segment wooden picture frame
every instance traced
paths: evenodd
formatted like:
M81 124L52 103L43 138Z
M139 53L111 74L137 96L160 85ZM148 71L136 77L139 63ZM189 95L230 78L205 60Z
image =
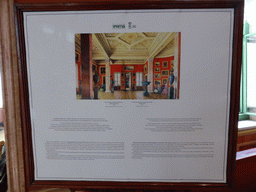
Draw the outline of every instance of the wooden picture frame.
M4 94L7 101L5 108L10 109L6 117L6 131L11 137L15 132L15 137L9 139L7 146L11 148L11 146L20 146L13 148L17 151L7 153L11 160L8 164L8 167L18 170L19 176L24 173L24 180L19 177L10 174L11 183L15 184L9 188L17 187L15 191L19 191L18 188L24 185L26 190L31 190L44 187L62 187L76 189L146 189L154 190L186 189L201 189L206 187L209 189L217 189L230 188L234 183L235 155L236 149L235 147L237 131L237 120L239 97L240 75L242 38L243 12L243 1L237 0L226 0L216 3L216 1L204 1L144 1L143 3L131 1L122 2L112 1L93 1L85 3L73 3L68 5L64 3L48 4L15 4L16 17L17 22L15 26L9 22L4 23L2 17L0 22L4 25L1 29L7 38L1 40L3 47L2 56L3 54L3 70L7 72L3 78L6 85ZM229 8L234 10L234 30L231 32L233 36L232 63L232 77L230 85L231 89L230 97L229 114L228 144L227 153L226 182L220 183L210 183L206 181L198 183L168 182L134 182L94 181L53 180L35 180L34 169L34 157L32 143L32 137L29 102L28 77L26 60L27 62L24 35L25 37L23 12L55 11L112 10L129 10L138 9L142 10L149 9L192 9L190 8L203 9L218 9ZM14 47L10 47L10 41L15 44L13 37L15 33L15 28L17 28L18 49ZM19 157L23 157L21 161L24 161L25 169L21 168ZM1 7L2 12L9 11L9 7L5 6ZM13 97L8 97L8 95L13 95ZM15 121L12 120L15 116Z

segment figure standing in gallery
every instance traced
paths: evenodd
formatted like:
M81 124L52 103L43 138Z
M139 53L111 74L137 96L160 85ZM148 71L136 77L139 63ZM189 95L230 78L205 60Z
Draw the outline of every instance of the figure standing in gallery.
M114 81L112 75L111 77L111 91L113 94L114 90Z
M99 80L99 76L97 75L97 71L95 71L95 74L93 75L94 89L93 87L94 95L94 99L98 99L98 85L97 87Z
M170 99L174 99L174 88L172 84L174 83L175 75L174 77L173 71L173 67L168 78L170 85L170 86L168 93L169 92L168 98Z

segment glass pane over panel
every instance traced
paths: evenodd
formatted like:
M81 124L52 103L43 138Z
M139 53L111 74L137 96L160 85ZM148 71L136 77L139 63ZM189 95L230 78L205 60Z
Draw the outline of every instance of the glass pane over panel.
M249 36L247 40L247 106L250 107L256 107L256 36Z
M245 0L244 15L244 20L248 22L250 26L249 31L249 33L256 33L256 13L255 9L256 5L256 0Z

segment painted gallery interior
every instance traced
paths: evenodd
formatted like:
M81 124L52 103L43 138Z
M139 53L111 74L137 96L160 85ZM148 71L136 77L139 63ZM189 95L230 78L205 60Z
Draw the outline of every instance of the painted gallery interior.
M75 34L75 50L76 80L77 78L76 89L77 99L179 99L180 59L180 46L181 32L162 32L164 33L150 32L146 33L110 33L88 34Z

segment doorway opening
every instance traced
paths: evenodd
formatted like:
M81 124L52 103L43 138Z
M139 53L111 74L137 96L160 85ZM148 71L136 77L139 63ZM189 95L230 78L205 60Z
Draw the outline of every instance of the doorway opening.
M125 76L125 90L131 90L131 73L126 73Z

